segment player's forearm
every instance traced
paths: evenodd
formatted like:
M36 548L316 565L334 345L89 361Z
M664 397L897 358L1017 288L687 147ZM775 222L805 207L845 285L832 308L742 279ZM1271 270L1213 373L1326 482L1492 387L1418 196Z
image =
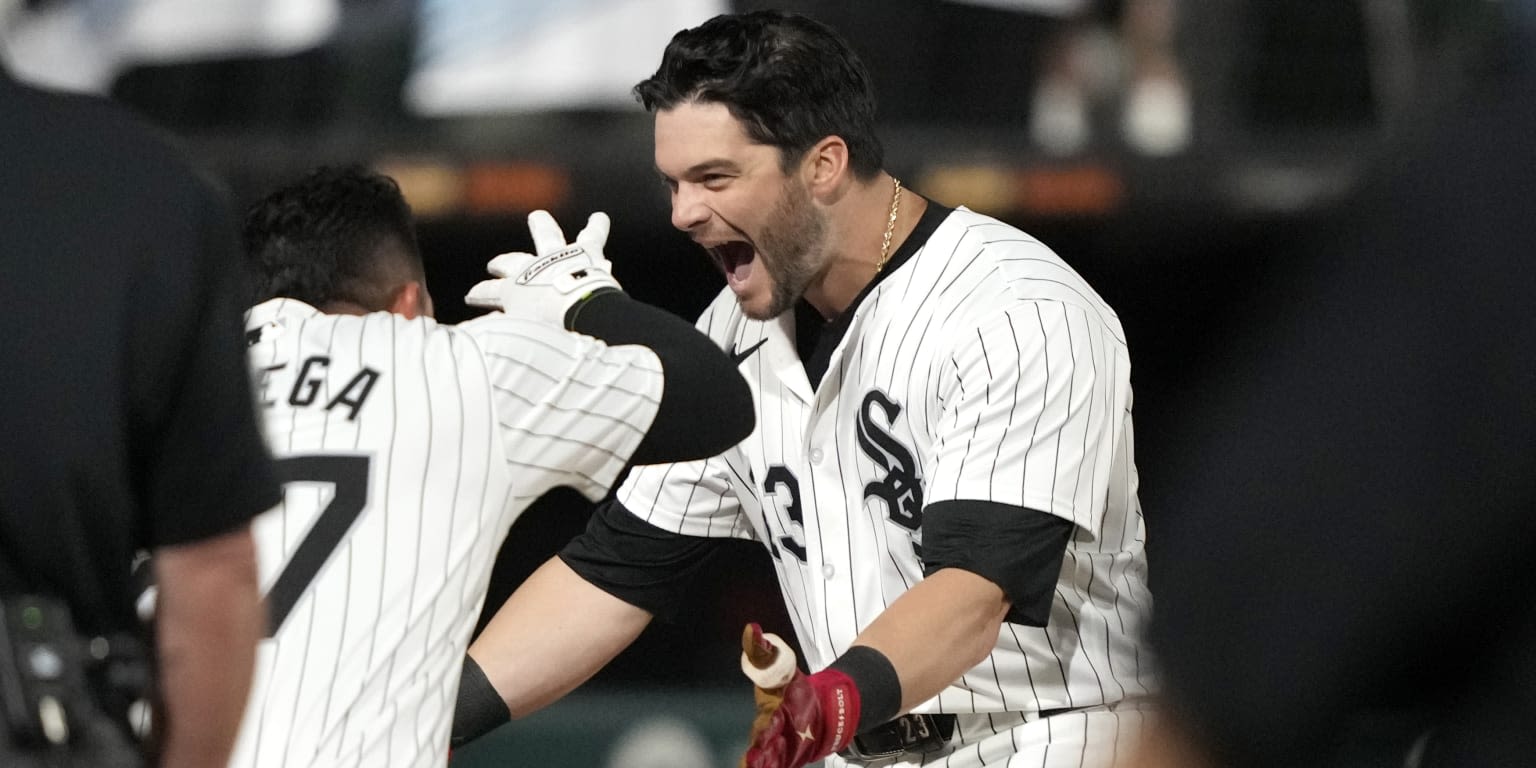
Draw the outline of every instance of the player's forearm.
M620 292L608 292L587 299L573 319L570 329L599 339L609 344L634 344L649 347L662 362L664 387L656 419L631 459L636 465L700 459L715 455L748 437L756 421L749 388L729 357L697 329L668 312L633 299Z
M636 639L652 618L648 613L606 593L580 577L558 558L552 558L531 575L498 611L468 651L507 705L513 718L525 716L564 696L597 672Z
M161 548L154 556L158 593L156 614L160 680L165 708L162 768L226 765L231 753L249 693L257 643L263 626L258 589L254 549L248 528L192 544Z
M1009 607L1001 588L986 579L966 571L951 568L941 570L928 576L899 598L854 640L854 644L870 646L885 655L897 672L901 687L900 712L906 712L916 705L933 697L986 657L995 646L1001 625Z

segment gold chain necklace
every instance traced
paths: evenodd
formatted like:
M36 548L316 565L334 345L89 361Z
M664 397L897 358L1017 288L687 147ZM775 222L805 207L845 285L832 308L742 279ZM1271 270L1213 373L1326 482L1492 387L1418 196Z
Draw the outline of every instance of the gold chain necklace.
M876 274L882 271L889 257L889 253L895 225L897 220L902 191L902 185L899 179L893 177L894 189L888 223L884 233L880 256L876 264Z

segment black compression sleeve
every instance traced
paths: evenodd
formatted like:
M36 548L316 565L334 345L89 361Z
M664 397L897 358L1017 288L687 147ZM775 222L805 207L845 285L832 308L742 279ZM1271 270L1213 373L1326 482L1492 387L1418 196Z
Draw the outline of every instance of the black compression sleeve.
M510 711L505 702L489 681L483 670L467 653L463 659L462 671L451 728L450 747L457 748L510 721Z
M635 300L618 291L599 292L574 306L567 316L567 324L572 330L614 345L635 344L652 348L662 363L664 378L663 395L655 421L631 458L633 464L648 464L699 459L714 456L747 437L756 423L750 389L727 355L703 334L679 318L663 310Z
M883 724L896 717L900 710L902 694L899 677L888 657L873 647L856 645L830 664L828 668L837 670L848 676L854 683L860 697L860 716L855 733L861 733L869 729Z
M983 576L1000 586L1012 604L1007 622L1040 627L1046 627L1067 544L1076 526L1066 519L1028 508L982 501L959 500L934 503L924 509L922 554L925 575L947 567L959 568Z
M723 540L677 534L656 527L638 518L615 500L610 499L597 507L583 533L576 537L560 552L559 557L580 576L601 589L664 620L673 620L698 573Z

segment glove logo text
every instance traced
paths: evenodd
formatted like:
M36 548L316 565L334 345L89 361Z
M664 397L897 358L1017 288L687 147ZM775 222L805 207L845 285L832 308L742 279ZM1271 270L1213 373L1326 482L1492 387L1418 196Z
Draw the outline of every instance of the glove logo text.
M517 284L522 285L528 284L537 278L539 274L565 260L584 254L584 249L579 246L571 246L544 257L536 261L520 274L516 279Z

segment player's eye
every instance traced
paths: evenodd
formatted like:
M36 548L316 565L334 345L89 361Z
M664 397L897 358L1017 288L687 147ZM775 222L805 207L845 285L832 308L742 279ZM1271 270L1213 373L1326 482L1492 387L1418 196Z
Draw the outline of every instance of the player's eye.
M729 175L721 173L709 173L700 177L699 183L707 189L716 191L722 189L728 185L733 177Z

